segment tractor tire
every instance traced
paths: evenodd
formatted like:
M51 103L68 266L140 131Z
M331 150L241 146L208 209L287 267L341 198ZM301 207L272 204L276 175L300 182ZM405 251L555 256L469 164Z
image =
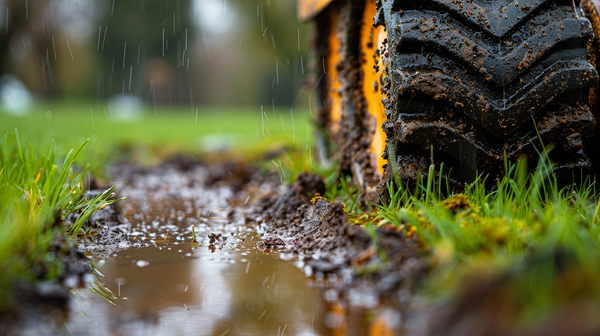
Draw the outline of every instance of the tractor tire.
M554 145L549 155L559 178L572 181L574 175L587 174L600 163L593 148L598 143L594 135L598 106L598 74L595 68L599 22L594 0L377 0L355 1L334 1L315 16L317 59L322 58L318 89L320 103L317 123L320 127L322 143L334 145L324 149L337 156L341 174L351 174L356 184L361 186L366 200L373 202L385 196L386 187L396 175L403 179L415 179L421 174L425 177L431 163L451 168L449 179L458 185L472 181L480 174L489 174L491 182L503 174L505 159L513 163L525 155L531 167L537 165L543 145Z

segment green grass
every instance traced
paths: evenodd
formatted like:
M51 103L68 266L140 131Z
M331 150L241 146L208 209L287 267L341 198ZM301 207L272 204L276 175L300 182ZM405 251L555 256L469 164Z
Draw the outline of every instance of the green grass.
M156 111L151 107L145 108L138 120L118 120L114 111L112 121L110 113L112 109L108 104L97 105L80 102L64 103L45 102L37 105L27 117L16 117L0 112L0 135L18 128L23 137L35 145L52 141L55 147L63 150L76 147L89 137L90 143L76 162L81 165L90 164L92 172L96 175L102 175L105 162L117 160L120 154L126 153L128 159L133 159L142 163L156 163L168 155L184 152L193 154L216 149L235 149L238 155L263 151L275 146L291 145L304 150L312 141L313 134L308 111L294 109L292 122L292 112L286 108L276 108L274 117L271 106L265 107L262 119L260 107L198 107L197 124L195 109L158 107Z
M370 235L376 239L375 226L393 226L405 233L406 239L417 243L431 268L426 278L420 285L420 293L432 301L452 299L477 281L485 278L507 279L506 299L513 303L519 317L528 322L537 321L560 308L583 299L600 303L600 209L594 181L589 178L566 186L561 186L547 157L550 147L539 154L541 158L537 166L530 170L525 159L515 163L505 162L505 176L495 181L489 181L482 175L458 194L444 177L445 167L433 165L414 182L403 181L398 178L388 189L390 201L379 205L359 204L359 190L346 176L335 183L329 183L324 197L331 200L342 198L351 223L364 225ZM327 179L336 174L333 170L306 166L295 169L311 169ZM385 253L380 249L380 259L386 263Z
M450 187L440 178L421 178L411 184L396 179L397 188L390 186L389 191L391 202L377 206L375 213L368 216L354 216L364 225L393 225L404 231L408 239L414 239L424 250L432 268L428 277L422 286L422 292L433 300L448 298L465 289L468 280L491 275L509 277L512 297L521 309L520 314L526 317L540 316L560 306L585 297L592 300L600 300L600 249L599 206L594 189L595 184L588 179L561 188L548 160L540 160L539 164L532 172L528 171L526 160L514 164L506 163L506 175L495 181L493 191L486 190L486 179L481 176L460 194L448 193ZM427 176L435 176L436 167L432 165ZM545 151L542 157L548 157Z
M232 137L234 144L246 148L267 139L292 139L294 133L297 143L305 143L312 138L312 132L309 128L309 120L308 111L293 109L295 132L292 133L291 109L276 107L274 116L270 105L264 109L265 118L261 119L261 107L198 107L197 124L195 109L176 107L158 107L156 113L152 107L143 108L140 119L130 121L117 119L116 112L110 115L112 108L107 104L96 105L77 102L67 103L45 102L33 108L30 116L16 117L0 113L0 118L3 122L0 131L5 131L17 127L22 130L21 133L42 131L51 136L69 139L80 136L89 137L95 134L99 138L116 141L131 142L144 142L194 144L207 134L216 134ZM262 124L264 119L265 132L263 137Z

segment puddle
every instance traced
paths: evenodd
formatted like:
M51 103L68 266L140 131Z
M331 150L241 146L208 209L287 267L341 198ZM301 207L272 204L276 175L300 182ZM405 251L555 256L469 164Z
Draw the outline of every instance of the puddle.
M298 262L293 260L283 260L278 253L263 253L255 247L262 229L259 225L246 223L241 209L230 204L242 205L251 197L256 197L280 186L272 182L259 184L248 178L244 188L234 189L229 181L214 180L210 168L200 167L183 168L178 164L166 166L156 171L118 171L115 183L120 186L122 195L130 195L129 199L120 203L122 216L111 229L127 233L129 239L111 244L88 243L79 246L95 257L95 265L106 276L102 280L109 289L128 300L114 300L115 307L98 295L83 289L77 291L68 318L57 326L50 328L46 325L30 326L20 332L24 335L52 334L61 335L325 335L335 333L343 319L339 305L330 303L321 298L333 294L323 290L326 279L312 280L321 286L312 286ZM220 244L211 244L210 235L221 235ZM225 177L244 179L239 173L243 170L238 168L238 176L231 171ZM192 225L195 229L197 243L193 243ZM147 245L142 249L132 246Z
M291 262L282 261L277 254L265 254L255 249L255 242L243 242L237 249L228 248L212 253L206 244L195 249L190 242L175 244L158 243L155 247L129 249L118 253L116 257L109 259L99 268L106 276L105 282L115 293L128 297L128 301L116 300L116 306L112 306L95 294L85 293L86 299L78 305L87 316L75 311L66 324L73 334L100 335L170 335L186 334L205 335L243 334L248 335L280 334L297 335L323 332L320 323L320 289L308 287L304 273ZM254 233L248 232L245 237L253 237Z

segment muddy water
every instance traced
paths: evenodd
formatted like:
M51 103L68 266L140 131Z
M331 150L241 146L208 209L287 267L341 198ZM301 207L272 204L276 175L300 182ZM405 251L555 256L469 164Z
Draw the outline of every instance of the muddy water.
M285 262L276 255L268 255L256 251L253 242L248 241L235 248L227 247L212 253L206 244L196 247L189 242L177 244L159 243L155 246L121 251L98 268L106 275L105 283L122 296L127 296L128 301L117 300L114 307L92 292L81 306L87 317L76 311L67 323L68 328L75 334L108 335L192 335L271 335L280 334L284 330L287 335L323 334L320 312L320 290L308 286L304 274L291 262ZM244 238L252 238L254 233L247 233Z
M79 290L67 320L55 330L55 334L78 335L320 335L335 334L341 318L335 304L323 300L327 279L314 280L315 287L307 279L297 260L285 261L277 254L263 253L256 249L257 237L264 231L264 224L246 223L242 209L247 204L281 186L273 181L252 182L261 179L245 176L242 167L220 167L216 173L207 167L173 164L149 171L121 169L116 172L115 183L129 199L120 203L122 216L111 228L126 233L129 240L115 242L111 246L88 243L80 246L93 258L98 269L104 274L103 283L117 294L129 300L114 300L114 306L98 295L85 290ZM40 330L34 328L24 334L37 334ZM142 248L133 247L141 243L149 246ZM197 232L195 244L192 228Z

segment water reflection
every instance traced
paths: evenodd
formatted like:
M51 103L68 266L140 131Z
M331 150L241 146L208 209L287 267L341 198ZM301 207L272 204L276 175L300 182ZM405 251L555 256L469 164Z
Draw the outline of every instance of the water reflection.
M318 289L308 287L304 274L293 263L280 260L277 255L268 255L256 250L253 242L248 240L238 249L226 249L211 253L206 246L200 246L193 251L192 243L168 244L159 244L155 247L122 251L99 267L106 276L105 283L130 301L116 301L116 306L112 306L102 299L90 294L80 305L83 312L75 312L66 324L73 333L90 333L100 335L140 335L144 334L171 335L195 334L204 335L259 335L268 334L309 335L313 333L324 334L322 328L315 325L314 315L319 326L320 296ZM148 261L148 266L140 267L136 265L139 260Z

